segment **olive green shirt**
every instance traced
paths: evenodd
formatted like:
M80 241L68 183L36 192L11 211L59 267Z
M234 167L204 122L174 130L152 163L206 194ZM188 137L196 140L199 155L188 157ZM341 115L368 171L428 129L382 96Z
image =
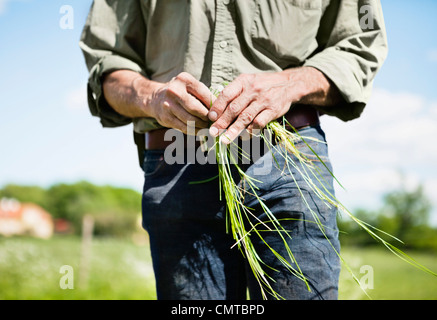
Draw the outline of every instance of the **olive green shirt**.
M107 103L102 92L102 75L120 69L134 70L155 81L166 82L184 70L209 87L217 86L225 81L230 82L242 73L272 72L300 66L311 66L323 72L338 88L345 102L333 107L318 109L346 121L359 117L368 101L371 92L373 80L387 55L387 42L380 0L160 0L94 0L80 42L90 73L88 88L89 107L93 115L100 117L102 125L106 127L122 126L134 122L135 132L144 132L160 127L154 118L130 119L115 112Z

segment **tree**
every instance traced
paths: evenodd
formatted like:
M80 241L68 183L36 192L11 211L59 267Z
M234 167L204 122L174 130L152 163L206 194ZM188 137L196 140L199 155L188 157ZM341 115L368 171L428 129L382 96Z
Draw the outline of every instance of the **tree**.
M430 202L424 193L423 186L421 185L411 191L409 191L404 187L400 190L388 193L384 197L384 204L381 210L381 215L390 218L392 224L391 229L393 228L393 235L401 239L405 239L408 233L409 233L417 227L421 226L425 226L429 223L429 218L432 207ZM385 226L381 218L380 223L382 228Z
M138 218L141 211L141 194L133 190L125 188L119 188L111 186L98 186L85 181L81 181L73 184L56 184L47 189L36 186L7 185L2 189L0 189L0 197L13 198L21 202L28 202L38 204L50 213L55 218L61 218L69 220L73 225L76 232L80 232L82 225L82 219L84 215L88 215L92 216L95 222L95 233L99 235L125 235L137 229Z
M133 230L136 226L138 216L141 211L141 195L133 190L124 188L118 188L111 186L97 186L85 181L72 184L58 184L53 186L47 190L48 198L48 206L55 217L61 217L73 222L76 230L80 231L83 215L89 215L93 217L95 221L95 230L97 234L123 235Z
M12 198L17 200L23 203L33 203L38 205L42 207L47 210L47 206L46 190L38 186L24 186L13 184L9 184L0 189L0 198Z
M354 215L365 222L399 239L405 243L404 247L420 249L437 249L437 230L432 228L429 224L429 219L432 208L431 202L425 194L423 186L420 185L414 189L409 190L404 186L397 190L392 191L386 194L383 198L383 204L380 209L373 212L365 209L359 209L354 211ZM354 222L350 220L339 220L339 227L342 232L340 236L343 244L364 245L369 245L378 243L363 230ZM384 233L378 232L379 235L388 241L394 243L393 238L389 237Z

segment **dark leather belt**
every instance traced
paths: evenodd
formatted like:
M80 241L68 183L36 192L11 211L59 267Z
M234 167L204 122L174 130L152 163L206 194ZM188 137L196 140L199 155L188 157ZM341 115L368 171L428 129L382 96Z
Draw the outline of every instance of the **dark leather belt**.
M319 111L314 108L310 106L298 105L294 105L290 110L285 116L287 122L297 130L301 129L308 126L316 126L320 124L320 116Z
M314 126L319 124L319 112L314 108L310 106L296 105L295 104L285 116L287 122L297 130L307 126ZM165 133L170 129L166 128L151 131L144 134L134 134L135 142L137 144L140 163L142 163L142 155L145 149L152 150L164 149L175 141L165 141L164 139ZM196 147L201 144L196 139L194 143ZM184 142L186 147L187 144L187 136L184 135L185 140Z

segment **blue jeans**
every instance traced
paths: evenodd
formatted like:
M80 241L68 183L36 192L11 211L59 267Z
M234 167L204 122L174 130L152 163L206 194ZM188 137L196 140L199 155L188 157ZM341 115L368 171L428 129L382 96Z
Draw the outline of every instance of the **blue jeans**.
M245 300L248 291L251 299L262 299L261 292L249 266L237 247L231 248L235 242L227 232L224 201L220 201L218 179L199 184L189 183L211 178L218 174L217 164L178 164L168 165L164 160L164 150L148 150L145 155L144 164L145 179L142 208L143 214L143 226L149 235L158 299L188 300ZM275 157L271 172L266 175L255 171L258 164L275 156L278 150L267 151L259 160L245 167L246 173L261 181L258 192L273 214L282 221L282 226L292 234L287 242L310 286L310 291L305 283L288 272L260 239L253 235L252 241L261 259L276 270L265 269L275 280L272 284L274 290L286 299L337 299L340 261L333 248L340 250L336 220L337 211L334 207L329 208L315 195L309 189L298 172L293 172L296 182L283 171L284 159L279 156ZM302 136L315 138L320 141L306 140L329 167L328 152L325 138L320 126L303 128L300 132ZM273 231L264 234L264 240L282 256L287 256L282 240ZM314 156L315 161L331 193L334 194L332 175ZM254 209L254 213L260 219L266 218L256 199L248 195L245 199L246 204ZM305 204L296 183L298 183L305 199L320 219L325 228L325 235L314 221L313 215ZM306 154L311 153L305 143L299 142L295 145Z

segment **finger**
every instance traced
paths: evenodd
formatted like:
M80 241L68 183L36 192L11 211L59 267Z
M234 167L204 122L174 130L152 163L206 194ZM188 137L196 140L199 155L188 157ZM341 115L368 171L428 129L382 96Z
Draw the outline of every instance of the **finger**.
M173 117L167 127L178 130L184 133L185 134L187 134L188 130L187 125L183 122L177 118L175 117Z
M189 113L207 122L209 121L208 117L209 109L208 109L195 97L190 94L187 93L180 98L179 101L182 107Z
M186 83L180 80L179 76L171 80L166 91L167 101L175 100L188 112L199 118L203 119L204 121L208 121L207 115L209 111L199 100L192 95L187 92L187 88Z
M202 119L195 116L186 111L183 107L176 103L172 106L171 107L169 102L164 102L165 107L169 108L174 116L187 126L188 121L189 122L194 122L196 128L207 128L209 125L208 121L202 120Z
M196 98L209 110L212 106L216 99L216 98L212 93L208 87L207 87L202 83L198 81L195 82L188 85L187 84L187 89L188 93L189 93Z
M253 99L250 96L242 94L232 101L227 107L223 113L211 127L210 132L212 136L223 130L228 128L235 121L241 121L248 125L260 110L256 110L253 105L252 108L248 108ZM232 131L232 137L234 134Z
M208 116L211 121L216 121L223 113L229 104L241 94L243 90L243 84L239 81L234 81L225 88L220 94L212 105Z
M187 92L198 100L202 104L209 109L216 98L208 88L201 82L195 78L190 74L186 72L181 72L175 79L183 83L186 87Z
M262 110L262 108L257 104L253 103L242 112L240 114L233 124L230 126L226 132L226 137L223 141L229 143L234 140L249 126Z
M176 118L175 117L174 122L172 128L181 132L186 135L192 135L197 136L201 130L205 130L200 128L194 127L192 127Z
M253 121L251 125L250 124L247 129L251 135L254 131L258 133L267 126L268 123L275 119L274 113L270 110L264 110L258 114Z

